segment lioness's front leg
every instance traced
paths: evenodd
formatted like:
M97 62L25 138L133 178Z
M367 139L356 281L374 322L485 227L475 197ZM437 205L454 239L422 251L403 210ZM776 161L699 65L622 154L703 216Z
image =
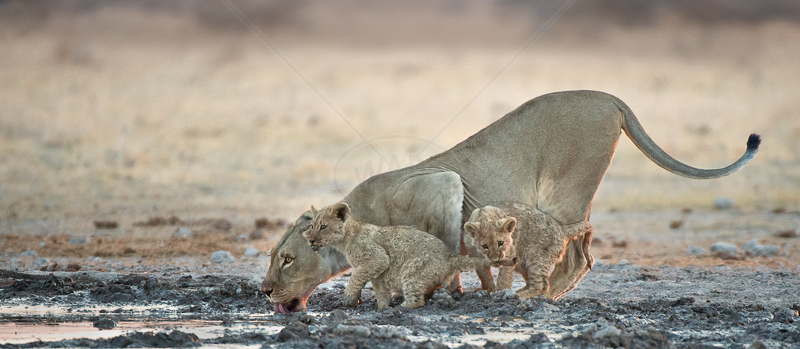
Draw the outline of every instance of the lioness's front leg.
M515 266L500 266L496 282L496 289L498 290L511 289L514 275Z

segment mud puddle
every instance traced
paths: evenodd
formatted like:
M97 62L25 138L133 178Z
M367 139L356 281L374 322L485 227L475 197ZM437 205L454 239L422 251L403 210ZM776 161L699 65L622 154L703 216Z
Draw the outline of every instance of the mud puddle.
M466 292L458 301L440 292L421 309L394 308L379 311L370 288L364 291L363 303L354 308L343 308L339 299L348 277L333 280L319 288L308 301L308 313L274 314L266 299L258 293L258 278L252 275L230 274L204 274L193 269L181 274L151 273L113 274L25 272L8 278L0 293L0 348L65 347L180 347L357 348L592 348L615 347L638 348L692 348L701 347L746 348L763 344L769 348L797 348L800 341L800 276L797 269L783 269L731 267L643 267L624 263L597 265L573 292L559 302L544 299L520 300L511 292L474 291L479 282L473 273L463 273ZM522 286L518 278L514 287Z

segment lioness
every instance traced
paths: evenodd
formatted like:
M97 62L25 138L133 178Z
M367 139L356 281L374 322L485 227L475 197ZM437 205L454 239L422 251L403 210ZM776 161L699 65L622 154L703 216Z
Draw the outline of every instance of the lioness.
M650 159L662 168L682 176L702 179L726 176L740 169L756 155L760 141L759 135L750 135L744 155L726 168L707 170L690 167L669 156L647 135L630 109L617 97L597 91L569 91L547 94L529 101L449 150L409 167L373 176L355 187L342 201L349 204L352 216L361 221L381 226L408 225L427 232L441 239L454 252L460 249L461 227L474 209L495 202L516 202L536 207L560 222L567 224L588 221L592 199L612 159L621 131ZM271 251L271 262L261 290L271 295L276 307L286 311L303 310L308 297L318 285L347 270L349 266L341 252L325 248L315 255L301 233L310 226L310 212L300 217ZM548 297L557 299L573 288L591 267L594 261L589 249L593 232L589 230L583 235L569 242L564 256L550 275ZM487 267L479 273L482 280L493 280ZM451 290L459 290L458 275L451 286Z
M350 208L346 203L340 202L317 211L312 207L313 218L310 228L303 233L313 251L329 245L343 252L353 271L343 297L343 303L347 306L355 306L360 302L362 289L368 281L372 283L379 309L385 309L389 307L392 292L400 293L405 297L401 307L416 308L425 305L425 297L441 286L448 284L457 273L488 265L484 258L471 258L454 253L440 240L429 234L408 226L394 226L382 227L357 221L350 213Z
M497 289L506 289L511 288L514 270L520 273L526 281L526 286L516 291L519 297L525 299L541 295L547 292L549 288L548 277L552 266L562 258L567 243L576 237L584 234L592 229L591 224L585 221L563 226L550 216L530 206L517 203L501 203L494 206L487 206L474 210L464 227L466 233L464 237L465 245L476 250L495 266L499 267L500 271L497 280ZM515 258L520 262L515 266L504 266L504 261Z

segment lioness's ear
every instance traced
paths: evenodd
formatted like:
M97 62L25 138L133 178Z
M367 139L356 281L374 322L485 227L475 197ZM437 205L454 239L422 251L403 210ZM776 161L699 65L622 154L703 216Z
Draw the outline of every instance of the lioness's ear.
M312 205L311 204L311 209L312 215L316 216L317 212L317 209Z
M331 206L332 213L337 217L338 220L345 221L347 216L350 212L350 208L349 208L348 204L347 204L343 202L339 202Z
M509 233L513 233L515 229L517 221L514 217L510 217L505 219L505 220L502 224L502 229L507 232Z
M469 235L474 237L477 233L479 229L479 227L477 223L472 222L468 222L464 224L464 229Z

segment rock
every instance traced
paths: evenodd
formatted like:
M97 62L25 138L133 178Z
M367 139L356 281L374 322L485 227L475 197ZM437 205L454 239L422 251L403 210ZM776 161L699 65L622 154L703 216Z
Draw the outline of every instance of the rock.
M236 237L237 242L245 242L249 240L249 238L247 234L241 234Z
M68 243L68 244L72 245L77 244L87 244L89 241L89 237L71 237Z
M623 259L619 261L617 265L620 266L625 266L630 265L630 263L627 259Z
M599 329L592 334L592 338L599 341L599 340L610 337L618 337L622 332L621 330L610 324L605 321L601 321L598 325ZM606 319L600 318L604 320Z
M675 220L670 223L670 228L673 229L677 229L683 226L684 222L683 220Z
M773 257L778 255L779 251L779 246L775 245L758 245L749 253L754 256Z
M696 256L701 256L706 254L706 250L701 247L697 246L688 246L685 253Z
M257 249L251 246L248 246L245 251L244 254L244 256L249 257L257 257L260 253L261 252Z
M211 261L214 263L231 263L235 261L235 259L232 254L228 251L217 251L211 254Z
M798 237L798 232L794 229L790 229L788 230L780 231L776 233L775 234L776 237L785 238L793 238Z
M28 256L36 258L38 255L39 254L35 251L31 250L27 250L19 254L20 257L26 257Z
M348 316L343 310L339 309L336 309L331 312L330 316L331 316L334 322L340 322L345 320L349 317Z
M612 247L619 248L625 248L629 245L628 244L627 240L621 240L617 241L612 241Z
M48 258L44 257L40 257L33 262L34 267L37 268L46 267L50 265L52 263L51 262Z
M800 320L799 316L798 311L793 309L787 308L783 308L773 313L773 321L790 324L794 322Z
M270 223L268 219L264 217L265 218L261 218L255 219L254 224L255 222L255 228L258 229L266 228L269 223Z
M280 331L277 337L277 341L280 342L294 341L308 338L310 333L307 325L302 323L298 321L291 321Z
M719 252L736 253L738 249L736 245L730 243L722 242L718 242L713 244L710 246L710 251L713 252Z
M742 251L746 253L753 250L754 249L759 245L757 239L752 239L750 240L749 240L742 245Z
M369 337L371 333L369 328L365 326L361 325L349 325L339 324L334 328L333 333L336 335L342 336L343 335L353 335L363 337Z
M110 230L117 229L118 227L118 222L114 221L97 221L96 219L93 223L96 229L101 230Z
M118 324L114 321L108 318L103 317L93 322L93 326L97 328L102 330L106 330L115 328Z
M189 228L184 227L180 227L175 233L174 236L176 237L185 238L189 238L193 235L193 231Z
M714 205L716 209L721 210L727 210L733 207L735 205L734 204L733 200L729 197L718 197L714 199Z
M249 235L249 239L252 240L256 240L264 238L264 235L262 230L260 229L254 229Z

